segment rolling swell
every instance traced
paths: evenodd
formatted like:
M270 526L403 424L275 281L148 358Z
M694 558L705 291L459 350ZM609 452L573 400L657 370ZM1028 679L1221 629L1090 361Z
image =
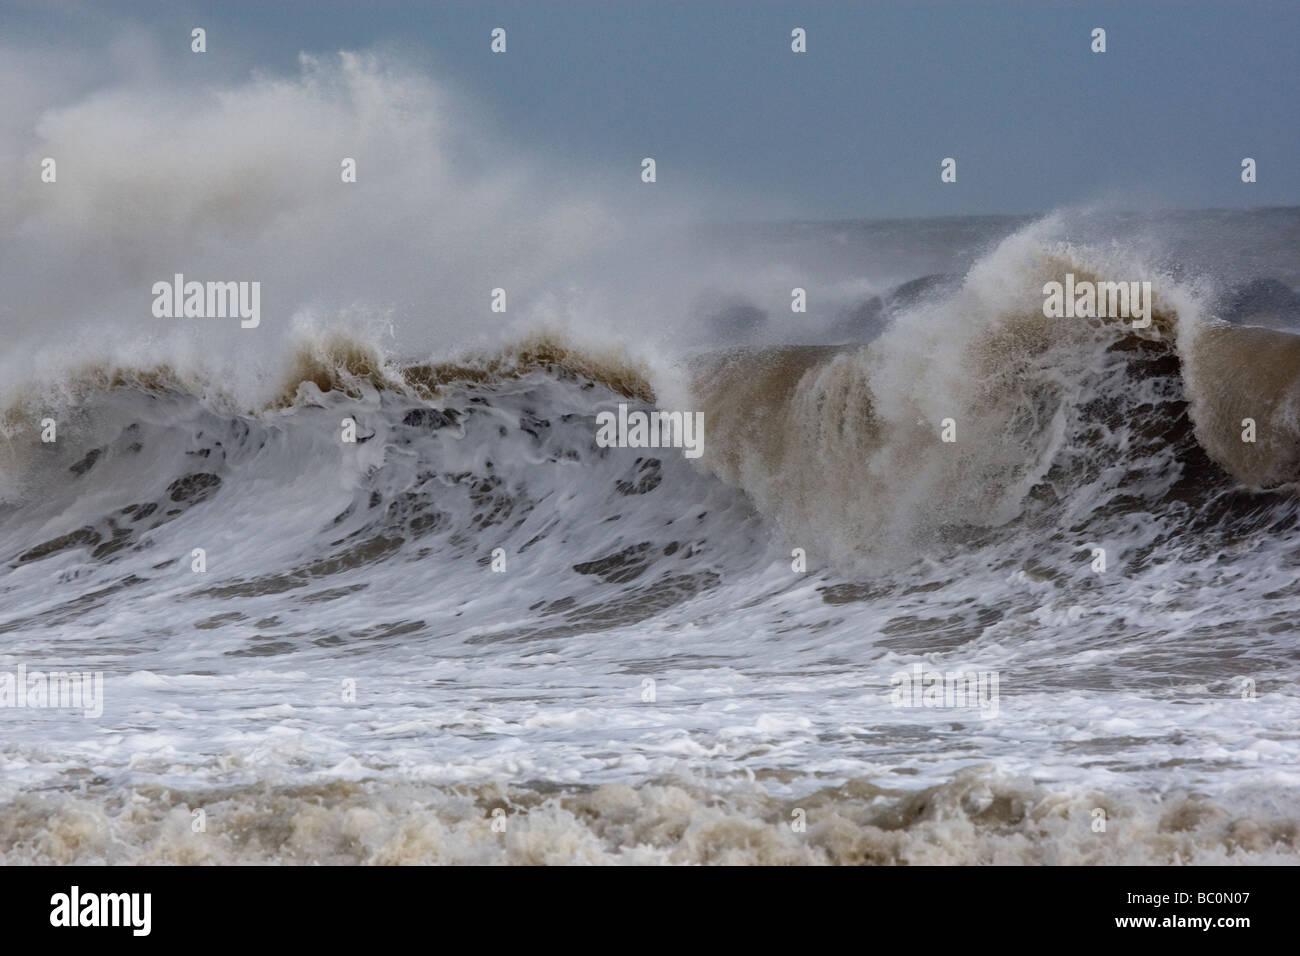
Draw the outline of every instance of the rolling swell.
M278 623L293 619L293 610L363 595L383 565L425 578L429 567L456 568L460 574L436 573L448 593L489 570L498 548L506 562L541 560L549 576L524 620L486 615L464 637L469 644L521 641L602 630L653 616L719 583L708 523L728 520L714 509L748 512L740 497L690 468L678 451L632 455L595 446L595 412L620 400L642 408L650 387L636 367L538 340L494 356L434 364L386 365L371 351L337 341L295 359L294 387L259 411L245 412L176 378L115 371L81 379L74 400L57 413L67 427L56 444L12 440L6 452L17 492L0 522L0 560L10 571L56 565L76 577L74 611L91 615L124 585L181 601L178 620L206 630L229 602L259 599L289 602ZM244 650L268 655L362 641L462 630L461 621L406 618L327 633L261 628ZM10 583L8 607L41 606L37 579ZM211 566L201 575L187 574L192 547L203 545ZM246 537L218 544L211 536L226 523ZM356 422L356 444L339 440L344 416ZM11 614L0 627L25 627L39 618ZM242 519L251 510L277 515L274 521Z

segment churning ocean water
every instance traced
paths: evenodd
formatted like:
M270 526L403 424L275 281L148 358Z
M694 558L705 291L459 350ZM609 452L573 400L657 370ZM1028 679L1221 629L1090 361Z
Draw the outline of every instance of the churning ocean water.
M569 863L1146 863L1294 862L1300 846L1300 406L1300 210L1134 214L1070 209L1035 218L717 225L683 230L680 257L707 263L678 333L618 321L616 304L588 327L537 321L486 347L437 342L449 312L436 301L405 305L398 320L434 330L432 345L337 325L264 340L232 327L228 339L258 352L254 375L224 376L161 340L140 360L115 351L10 370L0 455L0 670L103 672L102 716L51 708L0 708L0 858L6 862ZM1044 284L1069 274L1080 280L1152 282L1151 322L1043 316ZM598 445L597 415L621 406L703 413L703 452ZM983 697L964 702L898 694L899 674L979 674ZM809 288L809 313L790 312L791 286ZM42 420L57 422L57 442L41 442Z

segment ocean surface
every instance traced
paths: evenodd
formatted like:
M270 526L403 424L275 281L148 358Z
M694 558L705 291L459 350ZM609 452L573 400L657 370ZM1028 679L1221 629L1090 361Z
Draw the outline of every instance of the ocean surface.
M658 232L652 265L615 283L600 264L576 271L493 341L466 335L447 303L398 303L382 323L299 321L281 336L272 292L259 330L200 319L207 346L178 348L178 333L127 349L108 315L91 322L112 346L74 334L6 358L0 431L0 670L103 672L102 716L67 708L0 707L0 861L7 863L1297 863L1300 850L1300 210L1141 214L1091 208L1036 216L878 222L714 223ZM1069 275L1095 281L1151 281L1152 322L1043 316L1044 284ZM703 412L704 449L599 447L596 415L619 407ZM996 699L899 707L899 673L996 675ZM143 281L138 325L178 326L149 316ZM792 288L806 289L808 312L791 312Z

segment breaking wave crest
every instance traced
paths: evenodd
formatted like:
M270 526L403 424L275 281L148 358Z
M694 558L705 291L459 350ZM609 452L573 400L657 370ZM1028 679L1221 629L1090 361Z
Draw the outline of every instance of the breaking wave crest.
M1080 258L1045 253L1037 244L1018 250L1013 242L999 255L979 264L954 294L912 307L876 340L856 346L740 349L695 360L695 393L711 430L705 460L724 479L739 486L797 542L811 542L836 563L890 554L906 559L989 529L1061 515L1050 503L1070 500L1071 516L1104 512L1124 499L1158 511L1194 490L1200 507L1228 489L1288 489L1300 474L1300 337L1284 330L1230 325L1209 313L1194 294L1171 279L1156 277L1150 328L1137 330L1126 320L1045 318L1042 285L1070 273L1086 281L1128 281L1130 273L1106 272Z
M200 406L255 427L275 413L278 427L292 427L292 409L379 396L381 407L438 406L450 391L472 389L483 395L534 373L593 390L589 415L616 399L663 405L667 396L703 412L709 427L703 464L739 489L789 538L809 541L831 563L904 558L1010 524L1060 517L1050 504L1070 498L1072 514L1104 513L1118 501L1139 500L1154 511L1194 492L1200 507L1226 492L1288 491L1300 470L1300 336L1278 329L1232 325L1207 312L1198 297L1172 280L1156 278L1151 327L1137 331L1124 320L1044 318L1041 286L1067 272L1100 282L1109 274L1080 258L1014 239L974 269L957 290L913 304L870 343L743 348L694 355L680 374L659 357L585 348L560 334L535 334L499 351L433 361L396 360L367 342L334 334L298 344L286 363L282 385L256 403L199 374L170 368L81 367L53 382L36 383L2 416L10 480L19 461L44 461L33 422L62 408L76 431L110 397L123 415L122 394L135 393ZM141 423L121 419L117 427L136 430Z

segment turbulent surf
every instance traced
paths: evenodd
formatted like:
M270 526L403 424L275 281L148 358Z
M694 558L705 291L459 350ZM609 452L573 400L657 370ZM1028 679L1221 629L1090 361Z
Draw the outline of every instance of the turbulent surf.
M0 740L0 860L35 862L1293 862L1300 847L1299 663L1300 563L1300 341L1291 262L1204 283L1194 253L1138 265L1130 247L1063 240L1049 221L976 223L988 241L968 255L970 224L890 226L889 248L928 243L922 264L868 290L845 280L836 304L799 329L773 333L769 313L737 298L703 297L702 334L670 353L630 335L589 344L572 329L521 333L502 346L416 354L340 330L297 335L248 389L195 360L67 363L7 382L0 460L0 669L67 666L105 674L102 718L31 708ZM1095 281L1151 281L1152 322L1043 316L1043 286L1068 274ZM602 447L597 419L618 407L699 411L707 427L698 461L674 449ZM891 703L891 675L915 666L1000 674L998 713ZM1297 214L1260 213L1250 226L1294 235ZM830 249L858 226L837 225L816 239ZM196 840L190 821L203 808L208 830ZM855 234L877 249L883 226ZM788 251L790 232L763 240Z

